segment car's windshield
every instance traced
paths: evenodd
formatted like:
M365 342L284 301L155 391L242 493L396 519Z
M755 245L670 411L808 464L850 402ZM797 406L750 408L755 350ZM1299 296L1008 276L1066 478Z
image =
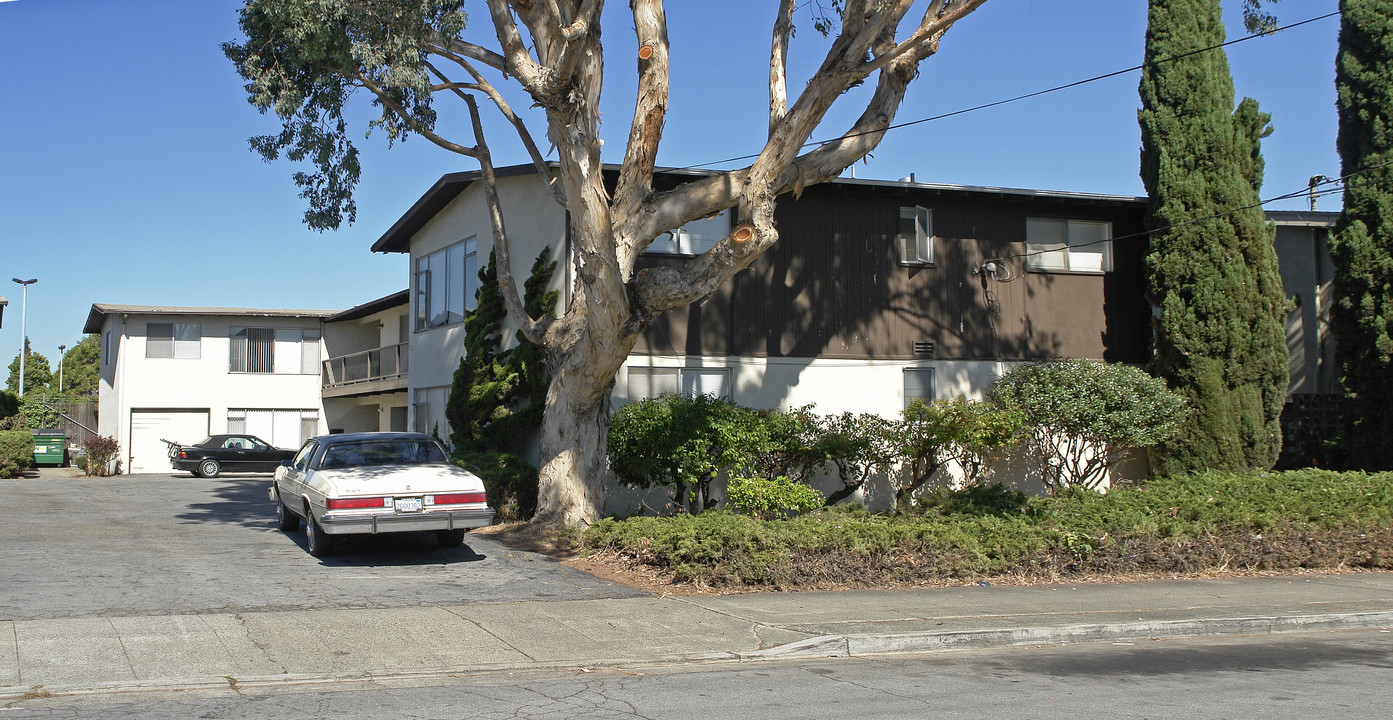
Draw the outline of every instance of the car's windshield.
M405 464L412 465L443 463L447 461L438 444L432 441L392 440L337 443L328 447L320 464L323 469L350 467Z

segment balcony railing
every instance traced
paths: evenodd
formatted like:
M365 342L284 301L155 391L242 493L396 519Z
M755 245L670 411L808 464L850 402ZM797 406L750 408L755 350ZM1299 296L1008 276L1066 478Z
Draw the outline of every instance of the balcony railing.
M329 388L373 381L405 378L408 371L408 344L401 343L328 359L322 363L322 387Z

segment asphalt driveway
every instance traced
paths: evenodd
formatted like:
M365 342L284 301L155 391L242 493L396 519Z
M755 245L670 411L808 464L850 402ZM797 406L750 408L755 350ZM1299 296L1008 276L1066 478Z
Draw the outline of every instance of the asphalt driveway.
M203 479L182 475L140 475L105 478L78 477L70 470L45 468L22 479L0 480L0 620L327 608L376 608L632 597L643 593L563 566L539 555L513 550L485 536L467 535L463 547L442 550L432 536L383 536L350 538L335 556L321 561L307 554L303 531L287 534L274 528L274 505L267 497L270 475L245 475Z

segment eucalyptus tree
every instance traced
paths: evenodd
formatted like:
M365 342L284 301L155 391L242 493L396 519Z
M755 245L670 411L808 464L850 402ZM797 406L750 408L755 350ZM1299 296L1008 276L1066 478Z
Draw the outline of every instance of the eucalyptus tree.
M660 191L654 188L655 165L669 110L669 34L662 0L630 0L637 56L625 59L638 77L630 128L613 191L606 190L601 166L600 97L606 70L600 36L604 0L485 0L487 32L467 35L463 0L248 0L239 17L244 38L223 46L245 80L251 104L282 119L281 133L251 140L268 160L284 156L313 164L313 171L297 173L311 228L328 229L354 217L353 190L361 169L346 110L353 95L365 90L376 109L372 125L394 142L411 134L478 162L490 213L498 279L510 319L542 350L552 378L541 428L539 522L579 525L598 517L600 483L606 472L607 400L614 377L645 327L660 314L706 297L771 246L779 237L773 218L778 195L831 179L875 148L892 121L922 62L937 51L944 32L987 0L815 0L815 26L825 36L825 57L803 84L789 83L787 58L797 0L770 2L769 107L750 110L768 115L768 139L751 164ZM510 271L509 239L478 105L489 102L506 118L568 216L576 270L569 304L555 316L529 317ZM676 265L635 272L637 256L659 235L727 208L735 208L735 226L713 249ZM519 87L545 119L546 139L556 150L554 173L522 118L506 100L503 82ZM864 99L849 127L833 140L808 149L808 142L835 103ZM436 122L438 101L462 102L470 117L470 137L451 137ZM751 12L744 2L710 6L705 12ZM871 90L849 96L846 92L863 83Z

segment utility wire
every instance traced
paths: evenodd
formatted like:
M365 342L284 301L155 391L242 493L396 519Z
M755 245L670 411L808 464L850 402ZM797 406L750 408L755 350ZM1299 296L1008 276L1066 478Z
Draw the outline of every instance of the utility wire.
M1339 10L1330 13L1211 46L1131 67L1052 87L942 114L890 125L883 129L846 134L830 139L805 142L800 148L819 146L865 135L891 131L1004 105L1084 85L1141 70L1149 65L1154 66L1233 45L1316 22L1340 15ZM757 158L760 153L756 153L687 166L674 170L692 170L744 160Z

